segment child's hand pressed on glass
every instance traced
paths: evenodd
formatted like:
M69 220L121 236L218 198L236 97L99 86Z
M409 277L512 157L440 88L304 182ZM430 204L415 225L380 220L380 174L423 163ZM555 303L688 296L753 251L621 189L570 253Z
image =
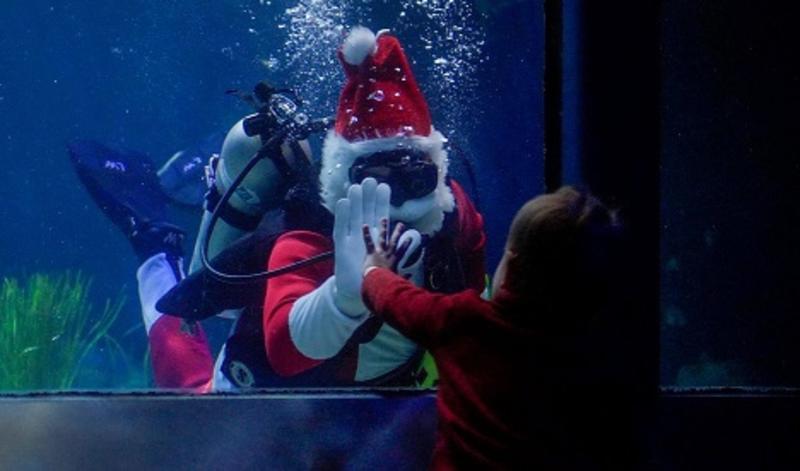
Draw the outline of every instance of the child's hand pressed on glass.
M411 240L407 238L397 247L405 228L402 222L397 223L390 237L388 237L388 230L389 222L387 218L380 219L380 227L377 245L373 239L371 228L366 223L362 227L362 231L366 252L363 269L365 274L372 267L377 267L395 270L398 262L403 256L411 243Z

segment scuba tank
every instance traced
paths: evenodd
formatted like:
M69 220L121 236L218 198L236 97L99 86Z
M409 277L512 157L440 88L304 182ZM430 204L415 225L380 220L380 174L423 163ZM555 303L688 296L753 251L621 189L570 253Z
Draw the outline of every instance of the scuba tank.
M217 223L208 237L208 257L213 258L232 243L254 229L265 213L281 205L289 182L272 159L266 158L258 162L233 192ZM237 122L226 135L220 154L217 159L212 158L206 171L209 193L198 233L202 235L208 233L211 217L215 204L231 187L234 180L262 147L265 142L261 135L247 135L244 124L247 120L256 118L259 114L253 114ZM281 153L281 157L289 166L309 166L311 161L311 151L307 141L283 142L276 151ZM201 247L204 237L198 237L194 247L192 259L189 266L189 273L193 273L202 268Z
M205 170L208 189L205 199L205 207L187 276L158 301L157 310L196 321L226 311L222 317L236 317L238 309L263 298L264 279L331 256L326 254L271 272L265 272L266 260L276 236L286 230L285 209L290 203L296 208L298 204L309 206L301 211L308 216L319 206L310 148L306 139L311 134L325 131L334 123L331 117L311 121L300 109L300 100L291 90L274 88L261 81L252 95L233 90L227 91L254 105L259 111L238 121L226 135L219 155L212 156Z

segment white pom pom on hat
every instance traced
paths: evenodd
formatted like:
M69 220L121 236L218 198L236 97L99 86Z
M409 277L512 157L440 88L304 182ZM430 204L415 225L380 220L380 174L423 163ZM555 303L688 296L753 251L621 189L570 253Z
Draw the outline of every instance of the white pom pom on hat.
M375 53L377 49L377 36L369 29L363 26L359 26L352 29L346 38L342 46L342 54L344 59L348 64L355 65L359 65L365 60L367 56Z

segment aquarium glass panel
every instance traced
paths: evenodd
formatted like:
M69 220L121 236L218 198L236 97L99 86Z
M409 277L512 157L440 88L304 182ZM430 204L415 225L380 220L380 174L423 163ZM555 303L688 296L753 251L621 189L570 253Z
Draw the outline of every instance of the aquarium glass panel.
M795 59L784 54L799 40L793 17L782 9L760 9L747 2L665 2L663 25L663 79L662 251L661 384L687 386L800 386L799 320L797 298L800 228L796 189L800 168L797 163L798 107L800 100Z
M519 0L281 0L109 2L14 0L4 3L0 24L0 149L2 156L0 255L0 394L33 391L175 389L203 393L236 387L435 386L433 362L400 334L371 321L339 296L342 286L324 285L333 274L333 211L355 175L371 176L392 186L392 220L405 220L424 234L425 254L410 269L412 278L449 292L495 271L512 215L523 202L543 191L543 2ZM474 245L482 213L486 269L460 277L436 275L430 254L440 250L450 266L461 265L466 253L446 254L462 227ZM247 275L305 262L265 281ZM288 245L279 238L292 231L313 234ZM471 215L472 227L462 226L454 211ZM285 357L273 366L266 355ZM445 287L435 280L462 280ZM341 61L336 51L347 41ZM370 29L350 34L359 24ZM283 243L279 257L271 250Z

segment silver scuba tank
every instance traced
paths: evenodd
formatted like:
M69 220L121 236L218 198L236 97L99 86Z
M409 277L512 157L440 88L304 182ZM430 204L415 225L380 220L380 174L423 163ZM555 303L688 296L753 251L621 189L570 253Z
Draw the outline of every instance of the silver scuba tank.
M268 210L279 206L283 200L285 187L282 174L270 159L261 159L234 192L228 203L232 208L250 216L258 218ZM220 195L224 194L229 188L233 181L263 145L260 135L248 136L245 132L243 123L249 116L238 121L230 130L224 140L218 160L213 171L213 184ZM234 241L244 235L248 231L232 225L223 219L219 219L210 235L208 250L208 258L212 259ZM300 155L296 155L291 146L286 142L281 145L281 151L288 164L293 166L298 159L311 160L311 151L308 142L304 140L299 142ZM201 268L200 247L203 237L197 237L188 273L192 273ZM212 213L207 209L203 213L198 233L202 235L207 231Z

